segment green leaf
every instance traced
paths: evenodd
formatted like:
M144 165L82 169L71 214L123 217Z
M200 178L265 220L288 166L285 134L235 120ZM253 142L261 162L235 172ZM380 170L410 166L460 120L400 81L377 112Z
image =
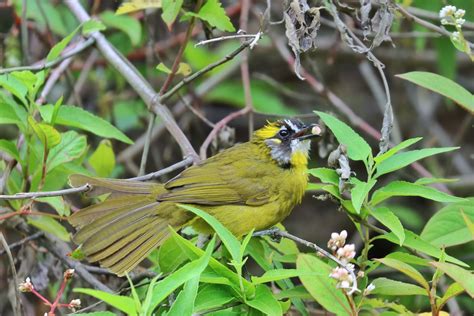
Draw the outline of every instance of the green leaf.
M74 313L74 316L116 316L116 314L109 311L97 311L99 312L83 313Z
M27 120L27 114L24 108L16 103L14 100L0 92L0 124L16 124L21 130L25 130L26 126L25 123Z
M419 236L409 230L405 229L405 240L403 246L419 251L436 258L440 259L443 253L439 248L431 244L423 239ZM392 233L387 233L389 234L379 235L373 239L385 239L395 244L399 245L399 239ZM468 268L467 264L453 257L446 254L445 257L447 262L448 261Z
M4 151L5 152L17 161L21 161L20 156L18 150L16 146L13 142L7 140L1 139L0 140L0 151Z
M381 223L392 231L396 235L400 242L399 245L402 246L404 242L405 238L405 234L404 229L400 221L397 216L390 211L387 207L381 207L371 211L371 215L375 218Z
M301 276L300 279L304 286L315 300L325 309L337 315L351 315L351 309L347 300L342 291L342 290L336 288L336 281L328 276L332 270L330 266L319 259L308 254L300 254L297 259L296 265L298 270L307 271L322 274L321 276Z
M101 21L92 19L87 21L82 25L82 34L86 36L97 31L101 31L106 30L106 27Z
M474 95L460 85L450 79L444 77L434 73L418 71L406 73L397 76L440 94L454 101L472 113L474 113Z
M48 123L52 126L54 126L57 118L58 113L63 101L63 96L61 96L56 102L53 108L53 112L51 116L51 120Z
M264 313L264 315L279 316L283 314L281 306L278 301L273 295L273 294L267 286L263 285L258 285L256 288L256 292L255 297L251 300L246 301L246 304Z
M173 238L169 238L158 248L158 262L160 269L163 273L169 273L177 269L187 258L186 254L183 252Z
M0 75L0 87L2 87L11 93L11 94L19 99L25 107L28 107L29 103L26 98L27 92L28 94L28 90L27 86L12 73L13 74L8 74Z
M133 46L136 46L140 44L141 36L142 29L140 24L135 18L125 15L117 15L110 11L105 11L99 16L102 21L107 27L116 28L125 33L129 38Z
M402 168L414 162L430 156L438 154L455 150L460 147L445 147L443 148L427 148L423 149L404 152L396 154L388 158L380 163L377 167L377 171L374 177L378 177L382 175Z
M227 281L218 283L221 284L225 284L230 285L237 295L241 295L240 285L242 282L244 289L246 297L251 297L255 294L255 289L254 285L245 279L241 277L224 265L215 259L211 257L208 266L202 274L211 274L222 279L227 279ZM171 230L172 237L176 242L181 249L186 255L190 260L194 260L203 256L204 252L203 250L198 248L189 241L185 239L178 234L173 230Z
M278 95L277 91L263 81L251 80L252 102L257 112L268 114L293 115L298 113L295 109L287 106ZM245 104L244 90L241 81L226 81L217 86L204 97L208 101L214 101L223 102L243 108Z
M393 147L392 148L381 155L377 156L374 159L374 163L375 161L376 165L389 158L401 150L402 150L416 143L422 139L422 137L418 137L416 138L411 138L404 141Z
M54 235L60 239L67 242L70 241L70 236L66 229L57 221L53 218L46 216L34 216L36 217L29 216L27 220L28 224L32 225L45 232L50 233Z
M124 14L134 12L140 10L156 8L161 8L162 5L160 0L154 1L132 0L131 0L127 2L123 2L118 9L117 8L116 14Z
M469 198L467 201L448 205L440 210L432 217L428 221L420 235L423 239L438 247L449 247L466 243L472 241L473 239L466 224L463 219L461 211L463 211L470 219L474 220L474 198Z
M450 202L461 202L466 200L463 198L456 197L440 191L434 188L420 185L413 183L402 181L394 181L379 189L373 193L371 200L371 205L376 205L389 198L395 196L417 196L436 201L441 202L449 203Z
M56 34L63 36L65 36L69 30L64 22L64 16L61 15L59 8L60 6L55 3L48 1L28 1L26 8L26 15L28 19L31 19L37 22L37 25L40 32L46 32L48 27Z
M420 185L427 185L435 183L449 183L456 182L460 179L446 178L437 178L423 177L425 178L420 178L415 181L414 183Z
M183 2L183 0L162 0L162 8L163 12L161 16L169 28L174 22L175 21L178 14L181 9Z
M57 59L76 34L78 31L80 27L77 27L76 29L52 47L46 58L46 61L49 62L54 60Z
M385 257L387 258L375 259L375 260L382 263L387 266L397 270L403 273L421 285L422 287L428 291L430 287L428 283L422 275L422 274L410 265L401 261L391 258L389 258Z
M198 13L197 15L192 13L189 15L193 15L209 23L210 25L215 27L222 31L235 32L235 29L225 11L222 7L220 2L217 0L207 0Z
M462 285L456 282L454 282L447 288L442 298L438 299L437 300L437 304L438 306L442 306L447 303L448 300L464 292L465 291Z
M195 214L204 220L209 224L217 234L231 255L232 259L236 262L242 262L242 257L240 251L240 243L236 237L216 219L213 216L206 212L197 208L188 205L180 204L176 204L180 207Z
M357 214L359 214L363 203L365 200L369 192L373 187L375 185L376 181L375 179L371 179L369 183L364 182L359 180L355 177L351 178L351 182L354 186L351 190L351 196L352 204Z
M262 276L256 277L252 276L252 283L257 284L272 282L279 280L287 279L295 277L305 276L309 276L322 275L321 273L318 274L316 273L294 269L274 269L265 272Z
M51 149L48 156L47 164L47 168L48 172L61 165L67 162L73 161L81 156L87 148L86 136L80 135L74 131L69 131L62 134L61 141L58 145Z
M234 300L235 298L234 296L227 286L212 284L204 284L199 290L195 301L194 308L194 312L197 313L207 310L222 306Z
M156 66L156 68L157 70L163 72L167 74L170 74L171 73L171 69L161 62Z
M287 289L275 294L275 297L280 300L282 299L293 298L298 298L307 300L312 298L310 294L308 292L304 287L304 286L299 285L292 288Z
M115 155L112 146L111 142L106 139L101 141L99 145L92 155L90 156L88 161L99 177L110 177L115 166Z
M373 280L372 282L375 287L375 289L370 293L374 294L383 295L397 296L402 295L421 295L426 296L428 295L427 290L414 284L406 283L382 277Z
M93 114L78 107L72 106L64 105L60 107L56 121L56 124L79 128L105 138L113 138L128 144L133 144L133 141L115 127L105 120ZM40 108L41 117L46 121L51 121L54 108L52 105L45 105Z
M137 310L136 312L134 300L130 297L108 293L103 291L91 289L83 288L76 288L72 290L76 293L82 293L87 295L92 296L100 300L105 302L111 306L129 315L137 315Z
M336 185L340 184L339 183L339 176L335 170L334 169L326 168L313 168L315 169L310 169L309 168L308 173L318 178L324 183L328 183Z
M37 123L30 115L28 118L28 122L43 145L44 145L49 149L53 148L61 142L61 135L55 128L50 125L42 123Z
M53 196L49 197L35 198L35 201L46 203L53 207L58 214L58 215L63 216L68 216L70 215L70 211L69 206L64 200L62 196Z
M164 279L156 283L155 288L152 295L151 302L152 310L156 308L162 301L176 289L184 283L188 281L201 274L204 270L208 264L212 254L214 248L215 242L215 235L209 243L207 247L204 255L198 259L188 263Z
M429 260L427 259L421 258L417 256L404 252L392 252L385 257L398 260L412 265L428 266L429 264Z
M371 148L367 142L349 126L343 122L332 116L323 112L315 111L315 112L328 127L332 132L337 139L340 144L346 146L348 156L353 160L360 161L358 160L366 161L368 157L372 154Z
M430 264L442 271L452 278L452 279L460 284L473 299L474 297L474 274L470 271L464 269L456 265L445 262L431 262Z
M189 316L193 315L194 304L198 290L199 282L199 274L186 282L182 290L178 295L175 300L168 313L167 316Z

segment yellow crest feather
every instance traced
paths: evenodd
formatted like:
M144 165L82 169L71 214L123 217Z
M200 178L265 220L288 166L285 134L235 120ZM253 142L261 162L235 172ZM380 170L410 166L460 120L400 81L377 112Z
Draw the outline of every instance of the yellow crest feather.
M274 137L278 131L279 131L280 127L277 123L278 122L268 122L267 120L267 124L263 127L256 131L254 133L255 136L264 139L266 139Z

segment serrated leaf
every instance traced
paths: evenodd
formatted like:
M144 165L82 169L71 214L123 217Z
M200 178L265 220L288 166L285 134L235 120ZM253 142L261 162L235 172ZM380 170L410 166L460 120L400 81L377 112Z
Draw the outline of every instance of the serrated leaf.
M474 95L463 87L452 80L434 73L418 71L414 71L396 76L409 81L440 94L454 101L470 112L474 114Z
M117 15L110 11L105 11L100 14L101 21L108 27L118 29L126 34L129 38L133 46L137 46L140 43L142 30L140 24L137 20L132 17L124 15Z
M395 196L417 196L436 201L441 202L449 203L450 202L461 202L466 200L463 198L456 197L440 191L434 188L403 181L393 181L373 193L370 204L376 205L389 198Z
M466 201L446 206L433 215L426 224L420 235L423 239L438 247L442 246L447 247L463 244L472 241L473 237L470 233L463 219L462 212L470 219L474 221L474 198L470 198Z
M70 241L70 236L66 229L57 221L53 218L46 216L34 216L36 217L29 216L27 220L28 224L32 225L36 227L41 230L54 235L60 239L67 242Z
M136 315L138 314L136 310L134 301L131 297L120 295L113 294L98 290L83 288L76 288L72 290L76 293L81 293L92 296L100 300L105 302L111 306L129 315Z
M387 207L382 207L374 209L370 214L375 218L381 223L392 231L398 238L400 242L400 246L402 246L405 239L405 234L404 229L400 221L397 216L390 211Z
M87 147L86 136L80 135L73 131L69 131L62 134L61 141L58 145L51 149L48 156L47 164L47 168L48 172L61 165L65 163L73 160L79 157L83 154Z
M351 315L351 309L347 300L342 291L342 290L336 288L336 280L329 277L332 269L330 266L314 256L307 254L299 254L296 264L298 270L314 272L325 275L317 276L301 276L300 278L304 286L315 300L327 310L338 315Z
M222 7L221 4L218 0L207 0L205 4L202 7L197 14L192 14L197 17L207 22L211 25L222 31L235 32L235 29L225 11Z
M162 8L163 12L161 16L169 28L174 22L175 21L178 14L181 9L183 2L183 0L162 0Z
M115 127L105 120L93 114L78 107L66 105L60 107L56 121L56 124L79 128L105 138L113 138L128 144L133 144L132 140ZM45 105L40 108L41 117L46 121L50 121L52 116L54 107L51 105Z
M403 273L421 285L424 289L428 290L431 288L430 287L428 283L423 276L423 275L410 265L401 261L391 258L389 258L385 257L387 258L375 259L375 260L382 263L387 266L397 270Z
M414 144L422 139L422 137L416 137L418 138L413 138L405 140L390 149L381 155L374 157L374 161L376 165L389 158L401 150L402 150Z
M461 285L472 298L474 298L474 275L472 272L462 268L456 265L445 262L431 262L431 265L439 269L445 273Z
M17 161L21 161L20 156L20 155L16 146L13 142L7 140L1 139L0 140L0 151L4 151L14 159Z
M162 4L161 5L161 0L132 0L127 2L123 2L120 6L116 11L116 14L124 14L133 12L146 9L159 8L161 8Z
M423 288L413 284L393 280L383 277L375 279L371 282L376 288L371 292L372 294L385 295L397 296L402 295L421 295L426 296L428 295L427 291Z
M106 30L107 27L101 22L101 21L92 19L87 21L82 25L82 34L86 36L97 31L101 31Z
M459 149L459 147L446 147L444 148L427 148L423 149L404 152L396 154L388 158L380 163L377 167L375 177L378 177L382 175L402 168L411 164L412 163L430 156Z
M102 140L99 145L89 158L88 161L99 177L110 177L115 166L115 155L112 146L111 142L108 140Z
M351 196L352 204L357 214L359 214L363 203L369 192L373 187L375 185L376 181L375 179L371 179L368 183L366 182L361 181L356 178L351 178L351 182L354 186L351 190Z
M328 114L318 111L314 111L322 120L325 124L332 132L337 139L340 144L346 146L348 156L353 160L359 161L360 160L365 161L372 153L371 149L368 143L357 133L353 129L343 122L336 118Z

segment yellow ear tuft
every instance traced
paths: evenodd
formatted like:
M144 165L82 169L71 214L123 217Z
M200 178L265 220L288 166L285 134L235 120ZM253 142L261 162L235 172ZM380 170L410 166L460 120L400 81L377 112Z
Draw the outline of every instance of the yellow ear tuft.
M274 137L277 133L279 131L279 127L276 123L272 123L267 121L267 125L256 131L255 131L254 135L257 137L264 139L266 139Z

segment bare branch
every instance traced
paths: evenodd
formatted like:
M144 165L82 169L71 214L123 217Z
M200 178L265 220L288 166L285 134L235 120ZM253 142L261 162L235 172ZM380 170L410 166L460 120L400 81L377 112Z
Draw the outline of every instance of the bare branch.
M9 261L12 271L13 280L15 291L15 303L13 307L15 316L19 316L23 314L22 312L20 295L19 290L17 286L18 279L17 272L15 267L15 263L8 244L2 232L0 232L0 242L8 256Z
M89 191L91 188L91 186L87 184L80 187L75 188L71 188L60 190L55 191L37 192L17 193L13 195L0 195L0 200L10 200L29 199L33 199L41 197L45 197L60 196L76 193Z
M145 175L127 179L127 180L142 181L154 180L163 175L192 164L193 160L192 157L188 157L183 160L173 165L160 170L156 172Z
M286 238L313 249L322 254L326 257L335 262L342 267L350 273L354 281L351 290L346 293L350 295L357 291L359 291L357 285L357 278L353 270L351 269L337 258L316 244L303 239L289 233L285 231L283 231L278 228L272 228L270 229L256 232L252 235L255 237L267 236L274 237L281 237Z

